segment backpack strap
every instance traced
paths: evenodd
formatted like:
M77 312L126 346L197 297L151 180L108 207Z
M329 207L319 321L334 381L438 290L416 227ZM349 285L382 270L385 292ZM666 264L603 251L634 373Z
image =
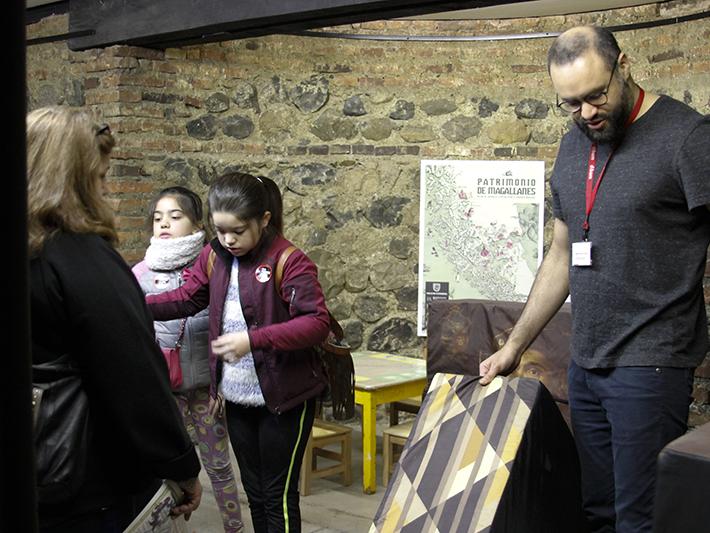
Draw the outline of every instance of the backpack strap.
M275 270L275 287L276 291L280 296L282 278L285 264L289 256L298 249L294 245L290 245L282 251L277 262Z
M293 252L297 250L297 247L290 245L282 251L277 262L275 270L275 289L280 298L284 266L288 258ZM341 326L329 311L328 311L330 323L330 330L337 341L342 341L344 337L344 333ZM349 352L349 345L347 349Z
M209 253L207 264L207 274L208 280L211 278L214 267L214 265L216 258L216 253L212 248Z

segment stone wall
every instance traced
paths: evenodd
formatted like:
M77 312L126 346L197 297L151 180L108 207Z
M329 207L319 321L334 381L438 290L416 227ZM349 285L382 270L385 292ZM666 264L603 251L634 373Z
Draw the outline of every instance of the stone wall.
M182 184L204 194L211 180L225 170L238 169L273 177L284 192L286 235L315 259L331 310L344 326L353 346L420 356L424 343L416 334L419 163L421 159L544 159L548 175L568 119L556 112L554 93L546 73L545 56L552 39L437 42L360 40L278 35L161 51L123 46L74 53L63 42L28 47L28 107L56 104L85 105L110 124L118 140L108 181L110 196L118 214L122 253L130 263L141 259L149 238L144 226L151 193L167 185ZM617 33L618 40L631 59L633 76L645 89L679 98L704 113L710 113L710 18L671 25ZM381 21L328 29L352 34L461 36L517 34L560 31L580 23L615 25L658 20L700 12L710 8L709 0L683 0L583 15L484 21ZM692 423L710 420L710 360L697 373ZM27 28L29 38L67 32L67 16L47 18ZM546 203L546 243L551 236L549 194ZM710 303L710 284L707 280L706 301Z

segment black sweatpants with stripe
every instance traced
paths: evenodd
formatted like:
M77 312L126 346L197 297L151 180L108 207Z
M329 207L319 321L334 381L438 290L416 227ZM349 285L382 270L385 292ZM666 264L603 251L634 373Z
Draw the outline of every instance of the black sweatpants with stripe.
M272 413L265 407L249 407L226 402L227 425L231 443L238 463L242 481L249 503L255 533L301 533L301 521L299 503L298 484L301 465L305 449L313 423L315 411L315 399L311 399L287 412L277 415Z

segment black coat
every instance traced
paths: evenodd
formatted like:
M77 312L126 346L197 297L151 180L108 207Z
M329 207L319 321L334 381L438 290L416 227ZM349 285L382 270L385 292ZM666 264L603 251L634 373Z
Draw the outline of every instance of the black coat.
M80 369L89 400L92 435L88 453L88 474L77 496L59 505L39 505L40 524L47 524L125 499L128 494L142 491L158 478L181 480L196 477L200 469L199 461L184 427L168 382L166 365L154 337L152 319L144 303L144 296L127 264L108 243L97 235L60 233L47 241L40 255L30 261L31 321L33 364L42 363L67 353L74 357Z

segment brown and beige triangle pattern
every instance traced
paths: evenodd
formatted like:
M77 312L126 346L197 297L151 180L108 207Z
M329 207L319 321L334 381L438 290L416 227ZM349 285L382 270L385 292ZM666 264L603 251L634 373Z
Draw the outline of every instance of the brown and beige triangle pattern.
M525 380L498 377L486 387L479 386L477 377L450 374L436 374L431 384L369 533L484 532L489 530L510 474L510 468L520 445L536 394L535 388Z

